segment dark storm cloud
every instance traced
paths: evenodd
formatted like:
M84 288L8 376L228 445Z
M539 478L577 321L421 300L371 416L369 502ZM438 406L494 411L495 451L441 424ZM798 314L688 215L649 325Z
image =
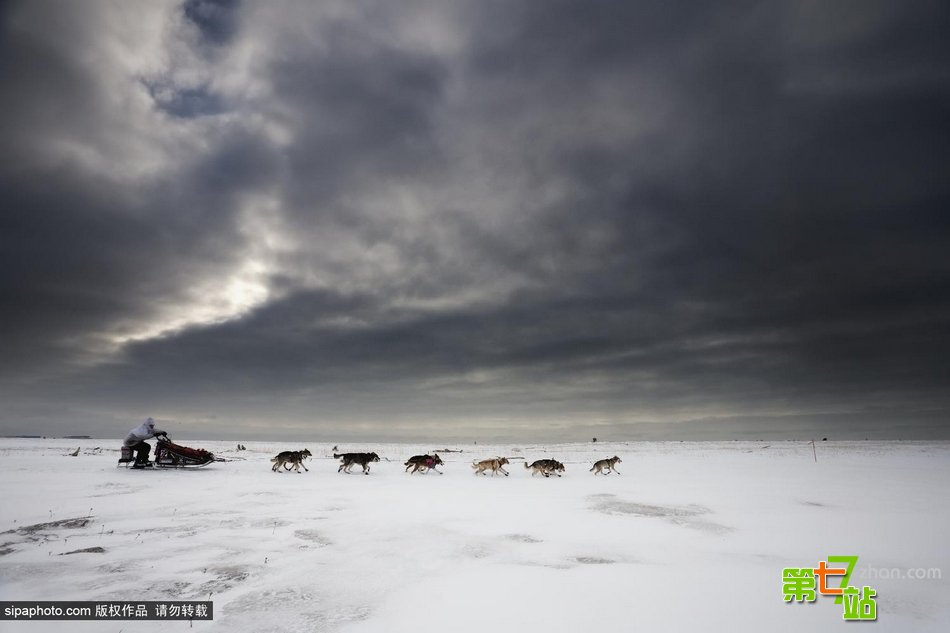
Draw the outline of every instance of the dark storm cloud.
M331 21L312 38L300 43L293 57L276 59L266 70L278 99L276 117L293 130L294 142L286 154L290 171L285 195L289 211L305 222L311 217L324 214L335 199L388 178L415 177L426 168L436 164L438 148L433 138L433 113L441 101L447 73L444 63L430 54L404 50L369 38L362 20ZM353 217L341 217L341 221L354 225Z
M156 83L146 83L149 92L160 109L174 116L187 118L219 114L225 111L226 107L221 97L211 92L207 86L203 86L195 88L180 88L173 86L166 86Z
M131 132L95 70L77 62L68 39L59 40L37 24L10 19L0 40L0 76L11 107L5 110L1 124L8 152L0 181L0 243L4 257L0 278L3 306L0 333L4 355L0 373L12 384L34 381L34 370L58 369L98 350L89 336L146 317L159 303L168 301L187 288L188 277L220 266L234 258L222 246L234 233L234 204L230 198L263 170L255 158L263 153L258 144L249 149L245 134L231 135L219 153L208 154L197 172L180 174L172 181L121 183L123 132ZM112 173L95 170L66 154L74 148L80 158L100 151L116 153Z
M185 17L198 28L203 38L215 45L223 45L229 42L236 34L239 24L238 10L240 5L240 0L187 0L182 7Z
M176 153L155 179L92 178L76 163L48 164L34 147L63 136L115 144L101 113L111 100L94 68L73 63L70 45L50 43L42 24L7 22L0 65L5 93L17 95L0 126L23 167L1 172L4 315L4 373L22 384L15 415L33 420L41 408L100 412L105 417L150 406L183 420L213 412L248 422L263 418L306 421L318 430L357 420L383 434L390 420L441 419L459 436L492 418L558 437L622 434L632 437L742 435L948 436L950 332L950 220L949 48L940 27L948 16L943 3L823 5L561 2L409 4L350 3L345 9L288 4L282 13L238 3L186 2L181 11L203 41L183 41L178 67L132 80L152 101L160 125L195 125L197 151ZM269 296L251 310L149 336L65 377L46 377L56 365L81 357L90 336L155 317L162 304L177 305L195 284L225 285L236 266L259 259ZM252 42L261 52L249 69L230 65L229 53ZM629 426L630 419L677 424ZM63 98L73 119L63 121Z

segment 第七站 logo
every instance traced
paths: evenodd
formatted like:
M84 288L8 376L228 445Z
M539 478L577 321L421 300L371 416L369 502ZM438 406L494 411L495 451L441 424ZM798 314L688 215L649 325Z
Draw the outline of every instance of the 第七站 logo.
M842 620L873 621L877 620L876 591L869 586L863 586L860 590L848 584L858 559L858 556L829 556L827 561L819 561L816 567L785 567L782 574L784 602L814 602L819 595L834 597L835 604L843 604ZM829 577L842 576L841 583L836 586L829 581ZM845 567L833 566L841 563L845 563Z

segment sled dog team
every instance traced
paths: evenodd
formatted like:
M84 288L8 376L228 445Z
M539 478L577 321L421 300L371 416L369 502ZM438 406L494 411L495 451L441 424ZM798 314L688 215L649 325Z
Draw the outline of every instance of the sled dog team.
M362 469L363 474L369 475L371 463L379 462L381 458L374 452L368 453L333 453L333 458L341 460L338 473L350 474L352 467L358 464ZM280 465L286 470L293 470L299 474L301 466L308 472L303 459L313 457L308 448L300 451L283 451L269 461L273 462L272 472L280 472ZM438 454L413 456L405 462L405 472L413 473L420 472L424 474L431 470L443 474L436 466L444 464ZM544 477L555 475L559 477L565 470L564 464L554 459L540 459L530 464L524 463L525 469L530 470L532 476L540 474ZM510 473L503 467L511 462L505 457L497 457L473 462L474 475L484 475L489 471L494 475L500 473L507 477ZM606 475L612 472L620 474L616 469L616 464L622 462L618 456L594 462L590 472Z

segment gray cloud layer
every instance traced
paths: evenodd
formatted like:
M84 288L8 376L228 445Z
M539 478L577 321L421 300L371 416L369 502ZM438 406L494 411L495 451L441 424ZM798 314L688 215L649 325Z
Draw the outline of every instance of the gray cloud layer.
M825 4L516 1L267 3L191 0L181 3L13 3L0 11L1 136L7 157L0 167L0 432L117 434L146 414L193 436L374 438L798 437L950 437L950 215L950 50L945 3L864 2Z

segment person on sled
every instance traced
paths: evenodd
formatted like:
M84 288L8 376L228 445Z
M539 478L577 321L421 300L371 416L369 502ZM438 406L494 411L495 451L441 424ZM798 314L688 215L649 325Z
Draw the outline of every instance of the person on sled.
M145 422L130 431L124 441L123 446L128 447L136 452L133 468L143 468L152 466L149 457L151 446L144 440L159 436L163 436L167 439L167 432L155 428L155 422L153 418L149 417Z

